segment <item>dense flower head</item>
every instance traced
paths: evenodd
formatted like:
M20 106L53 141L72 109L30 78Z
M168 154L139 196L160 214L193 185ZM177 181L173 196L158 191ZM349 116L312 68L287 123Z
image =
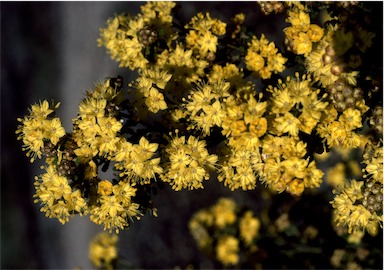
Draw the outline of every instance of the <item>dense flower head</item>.
M255 164L258 174L263 182L273 190L280 192L286 191L297 196L301 195L305 188L315 188L320 186L324 173L316 167L316 163L305 158L307 152L306 148L306 144L294 137L288 136L281 137L269 135L263 141L262 150L260 151L262 162Z
M196 89L192 91L187 100L185 99L184 110L191 124L188 128L192 129L196 128L201 129L204 135L210 135L211 130L214 126L221 127L223 121L227 115L225 111L224 97L229 96L229 91L230 84L224 81L222 81L215 83L202 83L196 87Z
M120 172L119 176L126 178L126 181L133 183L137 182L142 184L146 184L150 183L151 179L155 178L157 174L163 173L163 169L159 166L160 158L154 156L158 148L158 144L154 143L150 143L145 137L141 137L141 138L138 144L133 144L127 141L121 140L118 151L117 151L115 156L111 158L112 161L116 161L115 168Z
M169 159L169 161L165 169L165 173L161 177L164 182L169 182L173 189L177 191L184 189L194 189L203 188L203 181L209 179L209 171L214 168L218 158L216 155L209 154L206 148L206 142L190 135L187 140L185 136L179 137L176 133L176 136L172 138L166 149Z
M249 252L255 248L254 243L258 236L261 223L251 210L241 211L239 206L233 199L221 197L214 204L207 208L204 208L194 213L189 222L189 230L198 246L202 251L215 257L222 265L227 267L232 266L236 266L240 261L241 256L247 252Z
M363 188L364 182L353 180L337 188L335 198L330 202L335 209L334 214L334 219L338 226L347 226L349 233L367 230L372 235L376 235L378 226L382 227L382 213L373 212L368 210L367 206L361 203L364 196ZM382 187L381 192L382 194Z
M208 59L214 59L218 44L218 36L224 35L226 31L226 24L218 19L212 19L209 13L204 14L199 12L197 15L193 17L189 23L184 27L189 30L189 31L186 37L186 43L187 47L193 50L197 58Z
M176 3L171 2L149 2L141 7L142 12L133 18L128 15L119 15L107 21L107 27L100 29L100 37L98 41L99 46L105 46L112 58L119 62L119 67L126 67L132 70L137 69L145 69L152 59L148 52L147 48L159 41L163 41L168 46L178 35L171 29L173 17L169 14Z
M118 249L117 245L119 240L117 234L111 234L104 232L102 232L93 237L89 245L88 254L89 252L89 258L93 266L99 269L107 269L109 270L114 269L114 265L118 257Z
M322 114L328 103L322 100L327 96L325 95L320 95L320 89L313 87L313 83L311 77L304 74L300 79L300 75L296 73L294 78L288 77L284 83L280 80L278 86L276 87L269 86L268 90L272 95L271 99L272 103L271 111L275 117L272 124L276 134L280 135L288 133L292 136L298 136L299 130L310 135L312 131L321 120Z
M292 25L284 29L285 37L286 38L285 42L288 50L292 50L295 54L302 55L306 55L311 52L313 47L313 43L320 41L324 34L324 30L319 26L315 24L311 24L310 16L307 10L300 4L299 4L288 11L288 16L286 21Z
M132 201L132 197L134 197L137 189L128 183L121 181L111 189L114 191L108 195L109 192L104 195L99 196L96 203L90 207L90 220L97 224L104 226L104 230L109 230L110 232L115 230L117 234L120 230L124 229L129 226L130 222L134 217L140 219L142 215L139 209L140 205Z
M23 145L22 150L27 151L26 156L31 157L29 161L34 162L36 158L41 158L44 145L50 142L51 144L56 145L65 134L65 130L62 125L60 119L51 116L58 107L59 107L60 103L49 105L48 101L44 100L38 104L33 104L29 110L30 114L22 119L20 118L17 119L20 123L15 134L19 134L17 139L23 141Z
M87 204L82 195L82 192L78 189L73 189L70 185L68 180L65 176L60 176L56 170L55 166L51 165L45 168L46 172L38 177L35 178L35 186L36 192L34 195L35 203L39 203L42 205L41 212L45 212L45 215L50 218L56 218L63 224L69 221L69 218L73 216L74 213L82 214L87 212Z
M145 103L148 108L150 112L156 113L161 110L164 110L168 108L164 95L164 91L166 91L167 82L168 83L172 76L172 75L163 70L155 68L153 69L146 69L142 72L140 77L137 80L135 87L138 91L145 99Z
M264 34L262 34L259 40L256 36L253 37L251 42L247 45L249 45L245 59L247 69L254 72L263 79L267 79L271 77L272 73L282 73L285 69L284 63L285 64L287 60L281 53L278 53L278 49L275 47L275 43L270 41L265 38Z

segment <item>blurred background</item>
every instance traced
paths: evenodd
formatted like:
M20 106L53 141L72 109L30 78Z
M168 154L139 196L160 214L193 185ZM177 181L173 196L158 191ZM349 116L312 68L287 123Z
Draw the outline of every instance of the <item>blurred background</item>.
M96 47L100 28L105 27L107 19L123 12L128 12L133 15L138 13L143 2L0 2L1 16L1 268L24 269L28 268L63 269L71 269L75 267L91 268L88 258L88 246L90 239L103 229L91 222L88 217L76 217L63 226L56 220L46 218L39 210L40 206L33 203L34 186L34 176L41 173L39 160L32 164L21 150L22 143L16 140L17 118L27 115L30 105L44 99L60 101L61 105L57 113L67 131L72 129L71 119L77 115L78 106L86 90L93 88L95 82L105 78L121 75L126 83L134 79L134 73L127 70L119 69L118 64L107 55L105 48ZM205 186L205 190L189 192L172 192L168 187L156 197L155 203L159 211L159 217L146 216L140 221L133 224L129 230L120 234L120 248L129 263L144 268L172 268L178 265L184 266L195 260L200 260L207 269L211 265L198 253L187 227L188 220L196 210L211 205L221 196L229 195L237 197L240 203L248 198L242 193L231 193L219 183L213 181ZM181 15L189 19L199 11L210 11L212 16L224 20L241 11L259 12L256 3L252 3L194 2L183 2ZM257 29L261 31L267 27L270 34L277 29L270 29L272 24L260 22ZM248 196L258 196L255 191Z

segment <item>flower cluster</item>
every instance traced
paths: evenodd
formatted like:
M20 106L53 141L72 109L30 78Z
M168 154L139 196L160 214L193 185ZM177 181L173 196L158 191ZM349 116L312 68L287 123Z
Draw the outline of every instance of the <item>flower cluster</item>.
M118 231L127 227L134 217L138 219L143 215L150 204L150 195L138 203L136 196L138 192L146 192L156 174L162 172L162 168L158 166L160 158L154 157L158 144L150 143L145 137L141 137L138 144L130 143L121 133L123 126L130 123L122 119L123 105L121 97L121 78L112 78L96 85L93 91L88 91L85 97L79 105L79 115L73 119L74 128L72 132L66 133L60 122L60 118L47 119L58 106L50 109L48 102L44 101L39 105L33 105L29 116L19 120L23 124L18 127L19 139L22 139L32 158L44 156L47 166L42 168L47 172L35 178L35 202L42 205L41 211L49 218L56 218L63 224L76 214L89 214L91 221L101 225L106 229ZM99 170L106 171L112 161L116 170L116 178L108 180L101 176ZM39 142L36 134L36 130L40 135Z
M137 91L137 93L142 95L145 99L145 104L150 112L155 113L159 112L160 110L164 110L168 108L166 101L164 100L164 96L163 92L172 76L172 75L167 73L166 71L162 71L158 69L145 69L142 73L137 80L134 87Z
M218 37L224 35L226 31L226 24L218 19L212 18L209 13L204 14L199 12L197 15L193 17L189 23L184 27L189 30L186 36L186 44L187 48L192 50L196 58L206 59L208 61L212 61L215 59L215 55L217 51L218 41Z
M204 251L207 255L212 256L226 267L239 265L240 261L241 253L251 252L257 249L255 242L259 235L260 221L251 210L241 211L233 199L225 198L220 198L217 203L207 209L203 209L194 214L189 222L189 230L200 249Z
M350 233L358 231L367 230L370 235L377 235L379 226L382 226L383 218L382 216L383 212L383 151L382 141L375 145L370 142L366 145L363 157L363 162L367 166L363 170L366 181L358 181L354 180L340 184L335 191L336 195L334 199L331 203L335 209L334 216L334 220L339 224L347 225L349 234Z
M280 30L282 39L267 40L268 34L256 34L247 24L245 13L237 13L227 23L203 11L183 22L177 15L174 2L148 2L141 7L141 12L135 16L122 14L108 20L106 27L101 29L98 43L123 67L137 72L138 77L128 84L128 92L123 91L122 78L110 78L97 84L80 103L78 116L73 121L73 130L66 133L59 118L53 116L60 103L51 105L46 101L32 105L29 115L21 119L16 132L32 162L37 158L45 157L44 173L35 179L35 203L41 203L44 214L65 224L74 214L89 215L91 220L105 229L118 231L127 228L132 220L141 218L149 209L156 216L152 198L156 190L167 183L176 191L184 189L203 189L205 180L216 179L232 191L240 189L246 191L266 188L273 193L287 193L297 200L304 195L322 191L323 176L327 174L327 183L337 190L331 203L334 209L334 220L337 225L347 227L349 232L357 234L365 230L375 236L382 225L382 95L382 64L375 61L382 51L380 22L374 17L358 16L365 13L376 14L370 4L341 3L271 2L258 3L264 15L282 17L290 25ZM233 201L225 199L209 210L200 212L191 220L190 227L199 247L212 250L217 260L226 266L237 265L241 258L239 251L244 247L252 249L259 225L252 212L239 212ZM341 151L349 158L357 159L350 149L364 149L362 168L349 181L342 163L326 172L319 164L319 155ZM281 215L276 222L277 231L291 229L288 216ZM211 238L212 228L218 229L220 237ZM309 225L305 237L316 234ZM110 168L114 174L111 178L103 176Z
M117 235L110 234L103 232L96 235L91 241L89 245L89 258L93 266L99 269L106 269L108 270L115 269L115 264L118 257L118 251L117 244L119 239Z
M324 34L324 30L316 24L312 24L310 20L310 16L304 5L300 3L294 3L292 8L288 12L288 16L286 21L292 25L284 29L285 37L285 43L288 49L294 53L300 55L306 55L312 51L313 43L320 41Z
M189 136L187 140L185 136L178 137L177 134L170 142L169 146L165 150L169 159L169 163L166 165L165 174L161 175L164 182L169 182L173 189L177 191L183 189L194 189L203 188L203 180L209 180L209 170L213 170L218 157L215 155L210 155L206 148L206 141L200 140L193 136Z
M132 70L139 68L144 68L151 63L149 57L155 44L160 44L166 46L176 39L175 33L171 31L172 21L172 16L169 14L176 3L170 2L150 2L146 5L142 6L142 12L132 19L130 15L120 15L108 20L108 27L101 30L101 35L98 41L99 46L105 46L112 58L120 62L120 67L126 67Z
M279 73L283 72L285 68L284 64L286 63L287 59L283 57L281 53L278 53L278 49L275 47L275 43L268 41L265 37L263 33L260 39L254 36L249 44L249 48L245 57L245 62L247 69L254 72L263 79L267 79L271 77L272 73Z
M46 152L46 148L50 146L55 147L61 138L65 135L65 131L61 123L61 119L52 116L57 108L59 107L60 103L49 105L48 101L45 100L39 104L31 105L30 114L22 119L18 118L17 120L21 123L18 127L16 134L19 134L18 139L23 141L23 145L22 149L27 152L27 157L31 157L30 161L33 162L37 158L41 158L42 154Z

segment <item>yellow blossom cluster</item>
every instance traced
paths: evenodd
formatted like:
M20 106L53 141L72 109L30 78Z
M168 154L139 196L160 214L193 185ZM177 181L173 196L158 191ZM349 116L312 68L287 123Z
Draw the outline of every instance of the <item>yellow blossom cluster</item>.
M19 138L29 150L28 155L39 157L44 156L46 162L45 173L36 178L35 185L35 202L42 205L41 211L49 218L56 218L63 224L76 214L90 214L90 219L97 224L103 225L104 229L120 231L118 230L127 228L134 217L138 219L143 215L143 207L134 201L138 188L150 184L152 179L155 179L155 174L162 173L162 168L158 165L161 159L154 156L159 144L149 142L145 137L141 137L138 144L130 143L121 133L124 121L120 118L121 106L121 78L112 78L96 84L95 88L91 91L87 91L86 96L80 103L78 116L73 119L74 128L72 132L66 134L60 123L59 118L47 119L58 105L51 110L47 101L32 106L31 115L19 120L23 124L18 127ZM116 179L101 179L98 172L112 161L117 172ZM34 142L31 146L31 139L37 131L41 133L40 143ZM59 125L50 125L52 120ZM31 130L31 125L35 125L35 130ZM37 123L44 126L38 128Z
M367 166L363 169L365 181L358 181L354 180L339 185L335 191L336 195L334 199L331 203L335 209L334 214L334 219L338 225L347 226L349 233L367 230L369 234L375 236L378 232L378 226L382 227L383 217L382 215L383 209L383 148L382 141L376 144L369 141L366 146L363 157L363 162Z
M210 83L206 84L204 83L200 85L188 96L188 100L183 99L186 101L185 107L183 113L183 118L187 117L191 123L190 129L198 128L205 135L210 135L211 129L215 126L221 127L222 123L226 116L225 105L223 101L223 97L229 96L228 92L230 84L223 81L216 83Z
M218 19L212 18L209 13L203 14L204 13L199 13L193 17L189 23L184 27L189 30L186 37L186 44L187 48L192 50L196 56L196 58L207 59L205 60L211 61L215 59L215 54L217 50L218 40L218 36L223 36L226 32L226 24Z
M346 110L338 117L337 111L335 110L333 106L328 106L323 121L317 126L317 131L322 138L326 141L327 145L331 147L356 148L363 144L365 140L363 136L355 132L355 130L362 127L362 116L361 112L357 109L349 108Z
M256 164L260 178L266 185L279 192L286 191L297 196L301 194L305 188L314 188L319 187L322 182L322 178L324 174L321 170L316 167L316 162L305 157L307 153L306 144L298 139L297 137L283 136L279 137L277 136L269 135L263 140L262 149L260 153L263 162Z
M324 34L324 32L322 28L316 24L311 24L309 12L306 12L305 7L301 4L293 5L293 7L288 12L288 16L285 20L292 25L284 29L285 37L285 43L287 46L287 48L296 54L302 55L306 55L312 51L313 43L320 41Z
M327 87L336 81L340 78L345 80L352 85L356 85L356 78L359 72L352 70L347 70L343 60L343 54L352 47L353 38L352 35L347 33L340 29L337 25L335 26L331 25L324 29L325 32L323 37L318 42L316 47L307 54L305 60L305 64L308 71L320 82L323 87ZM338 42L334 41L338 38Z
M145 69L137 80L137 84L135 86L139 93L141 93L145 99L145 103L148 108L150 112L156 113L161 110L164 110L168 108L166 101L164 99L164 94L162 93L165 89L168 83L172 76L165 71L155 68L153 69Z
M22 150L27 151L26 156L30 158L31 163L37 158L41 158L44 146L47 142L51 142L51 144L56 145L65 134L65 130L62 125L60 119L55 117L51 117L55 110L59 107L60 103L49 105L48 101L45 100L39 104L31 105L30 114L22 119L20 118L16 119L21 123L17 129L16 134L19 134L18 139L23 141L23 145Z
M104 232L102 232L93 237L89 245L89 258L93 266L98 269L102 269L111 270L116 268L115 264L118 257L118 249L117 245L119 240L117 235Z
M263 33L259 39L254 35L251 41L248 45L247 53L245 57L245 62L247 69L254 72L263 79L267 79L271 77L272 73L282 73L285 69L284 63L285 64L288 58L283 57L281 53L278 53L278 49L275 47L275 43L268 41L265 37Z
M100 29L100 37L98 41L99 46L105 46L109 54L120 63L120 67L126 67L132 70L145 68L151 62L145 57L149 54L148 46L158 41L164 42L166 44L170 44L176 37L175 32L171 30L172 22L172 17L170 13L175 4L174 2L149 2L140 8L143 11L133 18L128 15L119 15L107 21L107 28Z
M113 185L109 181L105 182L103 181L99 181L98 196L96 203L90 206L90 220L99 225L103 225L104 229L110 231L115 230L117 234L121 228L122 230L129 226L129 223L133 217L139 219L142 214L139 209L140 205L137 203L132 202L132 198L136 195L136 188L135 188L127 182L121 181L117 184ZM105 192L106 188L110 191ZM104 187L100 187L100 185L104 185ZM107 184L110 187L106 187Z
M330 202L335 209L334 218L338 226L340 225L348 227L348 232L350 233L361 230L366 230L372 235L376 235L378 231L378 225L382 226L382 215L378 215L376 212L372 213L361 203L361 199L364 197L362 188L364 183L365 182L353 180L345 185L338 188L337 193L333 201Z
M229 198L220 198L215 204L208 208L200 210L194 214L189 222L189 229L199 248L207 254L212 256L226 267L239 265L240 257L242 252L252 252L257 249L255 242L259 234L259 230L261 225L259 220L251 210L240 211L238 206L234 200Z
M326 95L321 95L320 91L321 90L313 86L313 82L310 76L305 74L300 77L299 73L296 73L292 79L289 75L284 83L280 79L278 82L279 84L275 87L269 86L267 90L272 94L271 99L272 105L271 112L275 117L272 126L272 133L277 135L288 134L292 136L298 136L299 132L303 132L307 134L311 134L313 130L321 120L324 110L329 103L324 100Z
M176 136L172 138L169 145L165 150L169 157L169 161L165 168L165 173L161 175L161 179L165 182L169 182L173 189L177 191L184 189L196 189L203 188L203 180L209 180L209 171L214 168L218 158L216 155L210 155L206 148L206 142L190 135L187 140L185 136L178 137L176 133Z
M141 138L138 144L133 144L127 141L122 141L116 154L111 160L116 161L115 168L120 172L119 176L127 179L125 180L131 183L150 184L151 179L155 178L155 175L163 172L163 169L159 165L160 161L160 157L153 157L158 149L158 144L154 143L150 143L145 137L141 137Z
M50 218L56 218L63 224L69 221L69 218L75 213L82 215L83 213L87 213L88 209L88 205L82 195L80 189L73 188L71 187L67 178L58 174L54 165L50 165L44 169L47 171L39 177L35 177L35 186L36 192L34 195L35 203L39 202L42 205L41 212L45 212L45 215Z
M106 28L101 28L98 42L122 67L137 71L138 77L128 85L130 98L124 97L122 78L110 78L98 83L92 91L88 91L79 106L79 113L73 120L73 131L66 133L59 118L53 116L59 105L45 101L32 105L29 116L22 118L16 132L32 162L37 158L46 157L45 173L35 179L35 202L40 203L47 216L65 223L75 214L90 214L90 219L106 229L118 231L127 228L134 218L139 219L148 209L156 214L152 199L152 191L165 181L175 190L204 188L203 182L213 177L231 190L256 190L258 180L273 192L286 192L299 197L308 189L320 188L324 174L314 157L318 153L361 148L367 146L364 156L364 180L357 173L350 184L346 179L343 166L337 166L328 173L329 183L339 190L332 203L337 224L348 226L350 233L364 228L374 235L382 218L382 195L382 155L379 151L378 133L382 128L382 78L374 61L364 59L365 54L372 59L371 48L375 49L375 33L369 31L369 20L345 20L341 12L353 12L339 6L332 12L325 8L334 5L327 2L317 8L315 4L294 2L261 4L268 15L275 7L275 16L286 16L285 21L291 25L282 30L288 52L266 38L267 34L260 34L259 38L247 28L244 13L237 14L228 23L201 12L184 22L175 19L174 13L175 2L148 2L141 7L141 12L135 16L118 15L108 20ZM199 235L199 247L218 244L215 255L224 265L236 265L239 259L237 253L242 244L251 245L255 235L247 235L246 231L256 230L257 222L251 213L243 213L240 222L233 205L227 201L217 214L214 206L200 222L221 229L239 222L239 239L232 235L213 240L205 228L195 225L194 234ZM315 18L319 12L330 12L319 25L311 23L311 11ZM110 180L101 175L111 167L114 174ZM370 66L376 70L370 74Z

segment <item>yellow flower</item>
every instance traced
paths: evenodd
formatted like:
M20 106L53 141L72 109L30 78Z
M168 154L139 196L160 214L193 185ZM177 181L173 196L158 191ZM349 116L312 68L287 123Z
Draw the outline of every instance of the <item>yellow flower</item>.
M110 181L106 180L103 180L99 182L98 185L97 193L100 195L108 195L112 194L112 183Z
M146 98L145 102L148 107L148 110L154 113L156 113L161 110L164 110L168 108L167 104L164 100L164 95L157 90L157 89L152 87L149 92L149 96Z
M46 119L54 110L49 108L49 104L47 100L42 101L44 102L40 102L40 104L35 104L31 106L30 113L30 117L40 120ZM57 108L61 104L59 103L54 107Z
M249 128L252 133L258 137L260 137L264 135L266 133L267 129L267 122L266 118L262 117L257 120L250 123L250 128Z
M277 91L277 89L273 91L270 87L273 96L271 99L273 107L271 108L272 112L276 114L289 112L295 104L295 99L292 98L292 94L290 92L288 88L286 88L282 90Z
M362 188L364 184L364 181L361 181L351 180L350 184L346 187L345 187L344 191L352 201L355 201L360 199L363 198Z
M226 116L225 112L222 107L219 101L215 101L212 105L208 106L207 105L203 107L203 111L207 114L208 117L212 118L213 123L218 126L220 127L222 122L222 119Z
M245 58L247 69L251 70L252 71L259 71L263 68L265 63L264 59L260 54L256 53L253 51L248 51L246 56Z
M345 110L339 118L339 121L344 125L347 130L354 130L354 129L362 127L362 118L360 110L358 110L353 108L349 108Z
M296 28L298 31L305 32L309 30L310 26L310 15L303 11L294 12L292 11L287 14L289 15L288 18L286 20L292 24L292 27Z
M225 34L226 32L226 23L223 22L217 19L214 19L213 22L212 26L212 30L213 34L220 36Z
M72 193L72 189L68 182L67 178L62 176L56 175L49 180L51 180L49 184L47 186L47 191L51 192L55 199L60 199L65 195Z
M219 228L225 228L227 225L232 224L236 221L236 205L235 201L229 198L220 198L216 204L211 207L211 211L213 215L214 219L214 225L218 227Z
M84 213L87 209L87 204L83 197L82 196L81 192L78 188L75 192L74 190L71 194L65 194L64 197L68 206L70 212L74 211L78 212L82 217L83 211Z
M271 77L272 73L268 67L266 66L264 66L259 72L261 78L263 79L267 79Z
M100 127L98 131L100 135L101 134L104 134L108 136L109 137L114 137L120 131L122 127L122 123L115 118L113 117L99 117L101 118L97 118L97 122L99 127Z
M65 135L65 130L62 128L60 118L48 119L46 118L59 107L60 103L58 103L51 109L47 101L43 101L42 103L32 105L30 110L29 108L30 115L26 116L23 119L19 118L16 120L21 123L17 126L16 134L19 134L17 139L23 141L22 151L27 151L26 156L30 157L30 162L34 162L35 158L41 158L42 154L42 149L44 146L44 140L49 139L55 145L58 143L59 139Z
M276 117L274 120L273 124L279 134L289 133L290 135L294 136L298 136L299 129L300 125L300 120L293 116L290 112L286 112L283 116Z
M258 236L260 227L260 220L253 216L253 215L252 211L247 211L243 216L240 221L239 226L240 232L240 236L244 241L247 246L251 245L254 239Z
M50 211L47 211L46 216L50 217L51 218L57 218L61 224L64 224L69 221L69 217L71 216L69 212L68 206L66 205L64 201L61 200L59 201L51 207Z
M254 173L252 167L246 164L242 164L242 165L236 167L236 172L233 177L233 182L236 183L233 187L234 188L241 187L244 191L248 190L252 190L255 189L256 185L256 178Z
M195 30L191 30L187 33L186 38L186 43L188 46L188 48L192 48L198 45L197 44L197 43L199 39L198 31L197 33Z
M239 243L238 239L232 236L224 236L219 238L216 248L216 258L224 265L236 265L239 261Z
M85 118L88 117L98 117L100 118L104 116L105 112L105 108L107 104L107 100L105 99L101 99L85 98L81 103L79 107L79 111L81 116Z
M117 259L118 255L117 243L118 241L118 236L103 232L96 235L91 241L89 245L89 258L93 266L99 269L105 269L110 270L114 269L113 263Z
M150 68L143 70L142 76L140 77L148 79L160 89L165 89L167 84L170 80L172 78L172 74L170 74L165 70L160 69L156 67L154 68Z
M215 53L216 51L218 40L216 36L214 35L209 31L208 31L201 35L197 42L199 47L199 50L202 56L206 56L208 52L213 52Z
M88 180L93 178L97 176L97 169L98 169L95 162L92 160L91 160L86 164L85 171L84 179Z
M367 226L372 215L363 205L358 205L352 208L348 223L349 228L348 230L349 234L357 229L365 228Z
M335 188L338 186L343 185L346 178L345 170L345 166L343 163L339 162L333 167L328 170L327 175L327 183Z
M316 168L316 164L315 161L311 161L306 170L306 173L303 179L304 180L304 184L306 188L315 188L320 187L320 186L322 182L322 178L324 175L323 171L319 169Z
M192 189L203 188L202 182L209 179L209 175L208 170L213 169L217 160L217 155L210 155L206 149L206 145L205 141L199 140L193 136L189 136L187 144L185 140L185 136L179 137L175 136L171 141L169 145L167 146L166 151L168 153L170 162L166 164L165 174L161 175L164 182L169 182L173 189L178 191L185 188Z
M298 179L294 179L294 180L290 182L287 188L287 191L293 195L298 196L300 196L304 190L305 186L303 181Z
M114 195L119 202L120 200L123 206L128 206L130 205L132 201L132 196L133 198L136 194L137 189L133 187L133 186L126 182L120 181L117 185L113 185L112 189ZM110 194L106 194L104 195L108 195Z
M313 129L314 129L318 122L318 120L314 118L310 115L308 111L303 111L302 115L301 113L299 117L300 118L298 118L301 124L299 128L302 131L308 134L311 134Z
M308 36L311 41L312 42L316 42L320 41L324 34L324 30L319 26L315 24L311 24L309 29L307 33Z
M63 127L59 118L55 118L51 120L47 120L43 121L43 125L42 128L44 133L44 137L49 139L52 143L52 144L56 145L59 141L59 139L65 135L65 131Z
M97 137L95 141L95 147L97 144L99 151L99 153L104 156L114 156L116 151L117 151L117 147L120 140L120 137L110 136L107 134L102 134L102 136Z
M277 73L282 72L285 70L285 66L284 66L288 59L284 57L283 57L281 53L276 53L278 54L275 54L267 56L267 68L272 72Z
M308 164L308 161L306 160L295 157L292 157L281 162L281 165L285 168L286 172L288 172L294 176L298 178L304 178L306 174L306 168Z
M300 32L297 37L293 41L293 51L297 54L303 54L305 55L311 52L312 50L312 43L308 35L308 34Z
M230 126L231 132L230 134L233 136L235 136L239 135L247 129L244 121L243 120L239 120L237 121L233 121Z

